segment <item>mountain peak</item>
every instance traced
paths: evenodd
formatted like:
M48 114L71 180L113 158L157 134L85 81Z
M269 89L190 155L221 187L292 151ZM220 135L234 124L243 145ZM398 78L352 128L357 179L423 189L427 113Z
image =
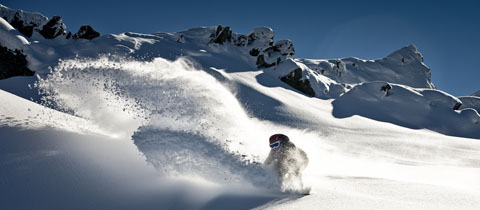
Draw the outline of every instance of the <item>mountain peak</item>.
M471 95L474 96L480 97L480 90L476 91L476 92Z
M423 63L423 55L420 53L415 45L411 44L411 45L406 46L399 49L393 52L386 57L386 59L390 59L399 60L399 58L404 63L414 61L418 61Z

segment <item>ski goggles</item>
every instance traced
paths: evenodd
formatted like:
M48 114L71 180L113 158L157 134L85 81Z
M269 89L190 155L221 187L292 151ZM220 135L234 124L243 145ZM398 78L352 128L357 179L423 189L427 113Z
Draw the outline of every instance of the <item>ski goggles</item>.
M275 142L274 142L270 144L271 149L274 149L280 146L280 140Z

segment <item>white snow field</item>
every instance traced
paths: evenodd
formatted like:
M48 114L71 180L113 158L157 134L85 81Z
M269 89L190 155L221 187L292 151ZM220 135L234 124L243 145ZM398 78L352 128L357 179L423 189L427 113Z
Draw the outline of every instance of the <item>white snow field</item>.
M61 36L51 40L43 39L36 31L30 38L24 37L0 17L0 43L14 43L7 48L23 50L36 77L14 77L0 81L0 209L390 209L480 209L480 145L478 96L456 97L434 88L430 80L430 70L423 62L423 58L414 46L407 46L382 59L369 61L353 58L330 60L294 59L292 42L284 40L273 42L273 30L264 27L253 30L251 45L241 43L241 35L233 33L231 42L214 43L216 27L202 27L176 33L140 34L131 32L98 37L92 40L71 40ZM282 185L262 164L269 152L268 137L276 133L284 133L309 156L310 162L303 174L304 185L311 188L310 195L303 195L301 186ZM304 85L309 81L313 93L296 89L280 80L286 75L300 77ZM257 68L257 57L251 55L252 49L260 49L267 65ZM278 51L268 50L269 42L278 43Z

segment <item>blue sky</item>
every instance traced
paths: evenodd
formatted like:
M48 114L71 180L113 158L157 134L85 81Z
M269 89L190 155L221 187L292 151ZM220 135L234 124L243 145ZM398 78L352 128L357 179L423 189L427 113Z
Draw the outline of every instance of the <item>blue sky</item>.
M49 17L57 14L62 17L69 30L76 31L83 24L89 24L103 34L131 31L142 33L165 32L174 32L198 26L226 25L231 26L234 32L247 34L251 29L260 26L268 26L274 29L276 35L275 40L288 39L293 41L296 51L295 57L310 58L336 58L352 56L367 59L381 58L398 49L409 44L415 44L424 56L425 62L432 70L432 80L437 88L457 96L468 95L480 89L480 4L473 1L457 1L450 3L439 1L412 1L408 0L386 1L344 1L340 0L324 2L318 1L247 1L168 1L140 0L130 1L92 0L75 1L55 0L0 0L1 4L14 9L22 9L26 11L37 11Z

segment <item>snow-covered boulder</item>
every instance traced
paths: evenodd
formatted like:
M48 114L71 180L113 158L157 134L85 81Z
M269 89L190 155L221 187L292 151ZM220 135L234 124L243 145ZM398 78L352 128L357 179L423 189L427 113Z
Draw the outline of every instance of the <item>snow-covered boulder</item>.
M281 62L273 67L263 70L267 73L274 77L276 77L293 88L309 96L313 97L317 97L322 99L326 99L335 98L346 91L349 87L342 84L339 84L327 77L320 75L313 71L303 64L295 61L291 58L287 58L286 60Z
M398 84L402 84L417 88L436 88L431 81L430 68L423 63L423 56L413 44L400 49L381 59L373 60L364 60L356 58L347 58L331 60L297 59L299 62L303 63L311 69L339 83L352 84L374 81L384 81Z
M99 33L93 29L90 25L82 25L76 34L73 35L73 39L85 39L90 40L100 36L100 33Z
M273 50L275 52L280 52L281 55L290 57L291 59L295 53L294 47L293 46L293 42L290 40L281 40L274 43Z
M293 47L293 43L289 40L281 40L277 42L273 46L266 49L262 52L259 52L257 59L256 65L261 68L268 68L272 66L277 65L288 58L293 58L293 56L295 52Z
M413 88L403 85L387 83L388 82L370 82L358 84L341 96L332 102L333 106L333 114L335 117L342 118L358 115L372 119L387 122L406 127L416 129L426 128L444 134L465 137L476 138L480 138L480 116L477 111L471 109L457 110L461 105L461 101L453 96L442 91L422 88L422 89Z
M251 49L249 53L253 56L258 56L259 53L264 51L266 49L273 46L274 33L272 29L268 27L260 27L254 29L249 33L248 38L247 46Z

